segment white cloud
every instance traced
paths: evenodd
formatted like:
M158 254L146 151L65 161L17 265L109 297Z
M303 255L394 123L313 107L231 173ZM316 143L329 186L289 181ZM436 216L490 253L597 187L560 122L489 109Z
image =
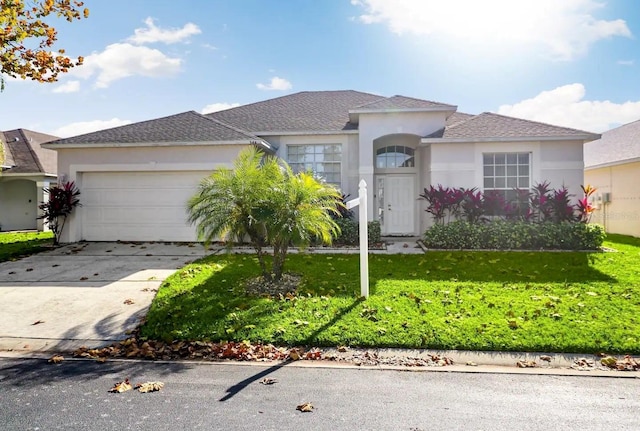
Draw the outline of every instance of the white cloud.
M80 135L92 132L116 127L133 123L129 120L122 120L118 118L113 118L109 120L98 120L72 123L61 127L51 132L52 135L62 137L68 137Z
M594 17L596 11L605 7L604 3L592 0L445 0L351 0L352 4L366 11L357 18L365 24L384 23L396 34L412 33L419 35L435 35L472 41L496 47L510 45L537 45L545 48L554 59L568 60L586 52L589 46L599 40L617 36L632 37L631 32L623 19L604 20Z
M268 84L264 84L260 83L256 84L257 88L263 90L272 90L283 91L288 90L292 88L292 84L286 79L275 76L271 80Z
M215 50L219 49L217 47L213 45L208 43L205 43L201 45L203 48L211 50Z
M229 103L224 102L220 103L214 103L207 105L203 108L202 107L201 113L204 114L220 111L240 106L240 104L238 103Z
M57 86L51 91L54 93L71 93L78 92L80 89L80 81L74 80L72 80Z
M147 26L146 28L139 28L134 30L134 35L128 38L127 41L138 45L159 42L167 44L171 44L186 41L192 36L202 33L200 29L197 25L190 23L185 24L182 28L170 28L164 29L156 26L153 18L149 17L144 21Z
M617 65L630 66L634 65L634 61L632 60L621 60L617 61Z
M128 43L114 43L106 47L104 51L92 54L86 57L82 66L72 69L70 74L85 79L96 75L95 87L100 88L106 88L114 81L131 76L160 77L173 76L180 72L182 60L178 58L172 58L158 50L142 46L135 46Z
M562 86L549 91L544 91L535 96L512 105L503 105L499 107L498 112L500 114L538 121L595 132L602 132L622 124L637 120L640 116L640 101L629 101L622 103L617 103L609 101L584 100L586 92L584 85L577 83Z

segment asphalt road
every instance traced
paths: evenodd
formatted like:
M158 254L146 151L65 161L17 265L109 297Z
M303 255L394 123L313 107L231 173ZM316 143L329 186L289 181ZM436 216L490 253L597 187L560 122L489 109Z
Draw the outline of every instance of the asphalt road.
M414 431L449 430L640 430L640 382L636 379L429 372L409 372L332 368L303 368L292 366L248 366L221 364L110 362L101 364L89 361L65 361L57 365L41 360L0 359L0 429L4 431L21 430L253 430L410 430ZM126 377L133 382L162 381L166 385L162 391L144 394L133 391L117 394L107 393L113 384ZM297 412L296 405L310 401L316 408L310 413ZM265 377L277 379L277 384L263 385L258 382Z

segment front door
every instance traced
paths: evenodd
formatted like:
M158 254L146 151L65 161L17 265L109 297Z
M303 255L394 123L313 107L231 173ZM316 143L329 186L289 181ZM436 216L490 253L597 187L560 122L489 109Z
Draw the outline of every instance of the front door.
M381 222L382 232L385 235L415 235L415 208L416 196L414 196L414 181L415 177L412 175L386 175L378 178L378 211Z

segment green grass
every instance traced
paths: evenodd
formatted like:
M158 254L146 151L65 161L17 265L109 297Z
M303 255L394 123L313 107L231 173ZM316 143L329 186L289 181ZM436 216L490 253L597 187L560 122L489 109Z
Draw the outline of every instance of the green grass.
M245 296L243 281L258 274L257 262L251 255L224 255L209 257L186 266L167 280L158 291L142 330L142 336L160 339L246 340L291 345L339 345L418 348L532 351L640 353L640 239L611 235L604 246L616 249L615 253L557 252L430 252L424 255L370 255L371 296L365 300L359 298L358 255L289 255L286 268L303 276L303 284L294 298L274 299Z
M35 253L40 252L53 243L53 234L50 232L0 232L0 262Z

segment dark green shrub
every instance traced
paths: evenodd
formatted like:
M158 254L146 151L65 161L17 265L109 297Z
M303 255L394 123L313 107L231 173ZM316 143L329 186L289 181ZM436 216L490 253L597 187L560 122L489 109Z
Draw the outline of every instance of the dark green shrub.
M530 223L519 221L512 222L499 220L483 224L472 224L465 221L457 221L444 225L435 225L426 232L424 238L425 245L430 248L449 249L490 249L513 250L535 250L539 249L556 250L596 250L601 246L605 236L604 229L599 225L580 223L553 223L549 222L541 223Z
M355 246L359 245L359 223L355 220L347 218L339 218L334 221L340 226L341 234L333 241L337 245L344 245ZM369 244L376 244L381 242L381 232L380 223L377 221L370 221L368 224L368 240Z

